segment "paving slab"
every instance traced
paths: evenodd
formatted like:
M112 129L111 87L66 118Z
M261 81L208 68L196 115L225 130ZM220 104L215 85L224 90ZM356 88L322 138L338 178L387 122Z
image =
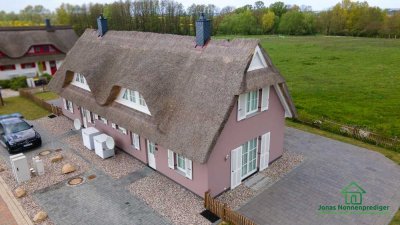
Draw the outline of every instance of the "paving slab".
M87 177L88 175L95 174L96 178L92 180L85 180L85 182L79 185L73 186L63 183L46 189L36 193L34 195L40 205L45 208L50 217L56 224L61 225L79 224L86 225L107 225L112 224L125 225L132 224L155 225L153 224L166 225L170 223L139 199L130 194L128 190L117 182L100 171L89 171L81 177Z
M389 223L399 207L400 203L400 166L379 153L341 142L291 128L286 128L284 146L287 150L302 153L305 157L304 162L284 177L242 207L239 211L259 224L319 224L372 224L381 225ZM353 181L359 184L366 192L363 196L363 205L388 205L390 209L388 213L381 215L358 215L354 214L346 215L323 215L317 211L320 205L333 205L344 204L344 198L339 191Z

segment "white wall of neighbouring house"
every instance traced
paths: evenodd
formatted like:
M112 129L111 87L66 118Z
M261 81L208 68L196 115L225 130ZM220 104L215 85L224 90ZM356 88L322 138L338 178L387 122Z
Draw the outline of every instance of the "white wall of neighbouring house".
M21 64L16 64L15 66L15 70L12 70L0 71L0 80L4 80L19 76L33 77L37 74L36 73L37 68L29 68L23 69L21 68Z

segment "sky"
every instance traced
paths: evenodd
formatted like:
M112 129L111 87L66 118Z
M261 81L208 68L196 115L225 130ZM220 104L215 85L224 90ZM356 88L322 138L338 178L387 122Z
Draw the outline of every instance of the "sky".
M5 10L3 11L10 12L12 11L17 12L29 5L42 5L49 9L53 11L56 8L63 3L77 4L80 5L84 3L111 3L116 0L0 0L0 11ZM181 3L186 7L187 7L194 3L197 4L213 4L220 8L230 5L229 6L239 7L244 5L249 4L253 5L256 0L191 0L174 0ZM312 6L313 10L323 10L333 6L341 0L280 0L288 4L307 5ZM400 8L400 0L367 0L370 6L378 6L382 8ZM264 0L265 5L267 6L274 2L279 0Z

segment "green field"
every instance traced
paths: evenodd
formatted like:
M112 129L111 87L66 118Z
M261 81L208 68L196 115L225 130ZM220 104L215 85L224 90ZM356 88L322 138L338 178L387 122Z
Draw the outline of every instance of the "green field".
M310 36L304 37L253 36L252 37L261 39L261 43L271 57L273 62L279 69L286 79L291 93L299 113L300 117L316 119L324 117L344 124L360 126L387 136L395 136L400 137L400 39L395 40L368 38Z

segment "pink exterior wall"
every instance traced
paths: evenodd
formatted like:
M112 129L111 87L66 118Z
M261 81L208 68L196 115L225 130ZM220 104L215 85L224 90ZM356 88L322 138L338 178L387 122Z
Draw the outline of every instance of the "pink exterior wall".
M230 159L231 150L235 149L247 141L260 136L271 131L270 162L276 159L282 155L283 148L284 128L284 110L273 87L270 88L269 108L267 111L259 112L255 115L238 122L237 119L237 103L235 106L206 164L200 164L196 162L192 162L192 180L187 178L176 170L168 167L168 154L166 149L158 145L155 153L156 165L156 170L203 198L205 191L210 190L213 197L230 188L230 175L231 177ZM99 130L113 137L117 146L138 159L147 164L147 145L145 137L140 136L140 144L141 148L139 151L132 147L130 132L126 135L118 130L111 127L111 121L106 125L100 120L95 120L95 124L88 123L88 126L94 126ZM64 115L72 119L78 118L82 120L78 107L74 103L74 112L73 114L63 108ZM259 164L259 156L258 158L257 167ZM228 154L229 158L224 160Z
M157 171L165 175L171 179L185 187L199 196L204 197L204 193L208 190L208 172L206 164L200 164L196 162L192 162L192 180L188 179L183 175L179 173L176 169L172 169L168 167L168 154L167 149L157 145L158 150L157 150L155 155L156 161L156 167Z
M267 111L261 112L249 118L237 122L237 103L235 106L208 160L207 165L209 173L208 181L210 190L213 197L230 188L231 174L231 163L230 155L232 150L252 139L271 131L270 154L269 163L281 156L283 151L284 128L285 124L284 110L276 93L275 89L271 86L270 90L269 107ZM257 168L259 165L259 154L258 156ZM226 155L229 155L229 159L225 160ZM258 141L259 151L260 149L260 141Z

